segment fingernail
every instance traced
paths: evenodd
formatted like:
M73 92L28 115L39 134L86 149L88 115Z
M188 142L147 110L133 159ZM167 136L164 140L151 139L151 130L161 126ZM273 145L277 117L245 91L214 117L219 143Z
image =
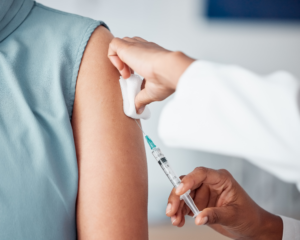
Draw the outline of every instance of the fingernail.
M196 224L199 225L203 225L207 223L208 222L208 218L206 215L206 217L198 219L197 220Z
M176 189L176 193L180 193L184 186L183 183L180 183L178 187Z
M142 114L145 108L145 106L144 106L139 109L137 111L138 114Z
M172 207L170 203L167 205L166 212L167 215L171 210Z
M176 220L176 216L172 216L171 219L172 225Z

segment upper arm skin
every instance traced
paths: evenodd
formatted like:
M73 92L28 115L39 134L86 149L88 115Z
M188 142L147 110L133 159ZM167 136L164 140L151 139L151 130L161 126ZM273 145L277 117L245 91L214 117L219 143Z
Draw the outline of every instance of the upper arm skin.
M121 92L119 84L119 74L107 58L108 46L113 37L109 31L103 27L98 27L92 35L85 50L81 64L77 82L72 122L78 162L79 174L79 186L77 204L77 221L78 239L88 240L92 239L127 240L135 240L148 239L147 208L147 166L143 138L140 130L134 120L127 117L123 113Z

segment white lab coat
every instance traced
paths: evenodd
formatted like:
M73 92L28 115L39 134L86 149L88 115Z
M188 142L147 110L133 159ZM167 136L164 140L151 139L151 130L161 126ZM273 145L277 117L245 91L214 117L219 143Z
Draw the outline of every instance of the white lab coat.
M265 76L260 76L235 65L224 65L203 61L196 61L184 72L179 81L174 98L164 108L161 115L159 127L159 135L167 145L172 146L207 151L244 158L275 175L285 181L296 184L300 191L300 82L287 72L281 71ZM284 224L284 240L300 240L300 221L282 217Z

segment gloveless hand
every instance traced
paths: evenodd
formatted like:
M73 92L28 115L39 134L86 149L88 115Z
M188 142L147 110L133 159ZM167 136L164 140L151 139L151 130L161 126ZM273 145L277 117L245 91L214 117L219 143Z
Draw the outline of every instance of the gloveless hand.
M169 198L166 212L167 216L171 217L172 224L179 227L183 226L185 222L185 215L193 216L193 214L183 201L180 201L179 196L191 189L191 196L201 212L195 219L195 223L198 225L206 224L225 236L235 239L252 240L282 240L283 224L281 218L266 211L257 205L248 195L236 181L228 171L224 170L216 170L200 167L182 178L182 182L177 189L173 189Z
M112 63L119 71L123 78L128 78L133 71L134 71L145 78L142 87L142 91L136 96L135 103L138 114L139 113L143 112L145 105L155 101L161 101L168 97L175 91L179 78L186 69L194 60L188 57L184 54L180 52L172 52L163 48L156 44L138 37L130 38L127 37L122 39L117 38L113 39L109 46L108 56Z

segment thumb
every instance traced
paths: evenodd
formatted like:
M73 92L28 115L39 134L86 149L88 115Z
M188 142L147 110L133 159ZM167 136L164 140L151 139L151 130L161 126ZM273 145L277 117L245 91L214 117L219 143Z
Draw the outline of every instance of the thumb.
M135 106L138 114L144 113L143 112L144 110L146 105L154 101L149 97L149 95L147 93L145 88L143 89L139 92L135 98Z
M196 218L195 221L196 225L213 224L220 224L224 226L227 226L230 222L232 225L234 214L234 210L229 207L210 207L212 208L207 208L202 211Z

